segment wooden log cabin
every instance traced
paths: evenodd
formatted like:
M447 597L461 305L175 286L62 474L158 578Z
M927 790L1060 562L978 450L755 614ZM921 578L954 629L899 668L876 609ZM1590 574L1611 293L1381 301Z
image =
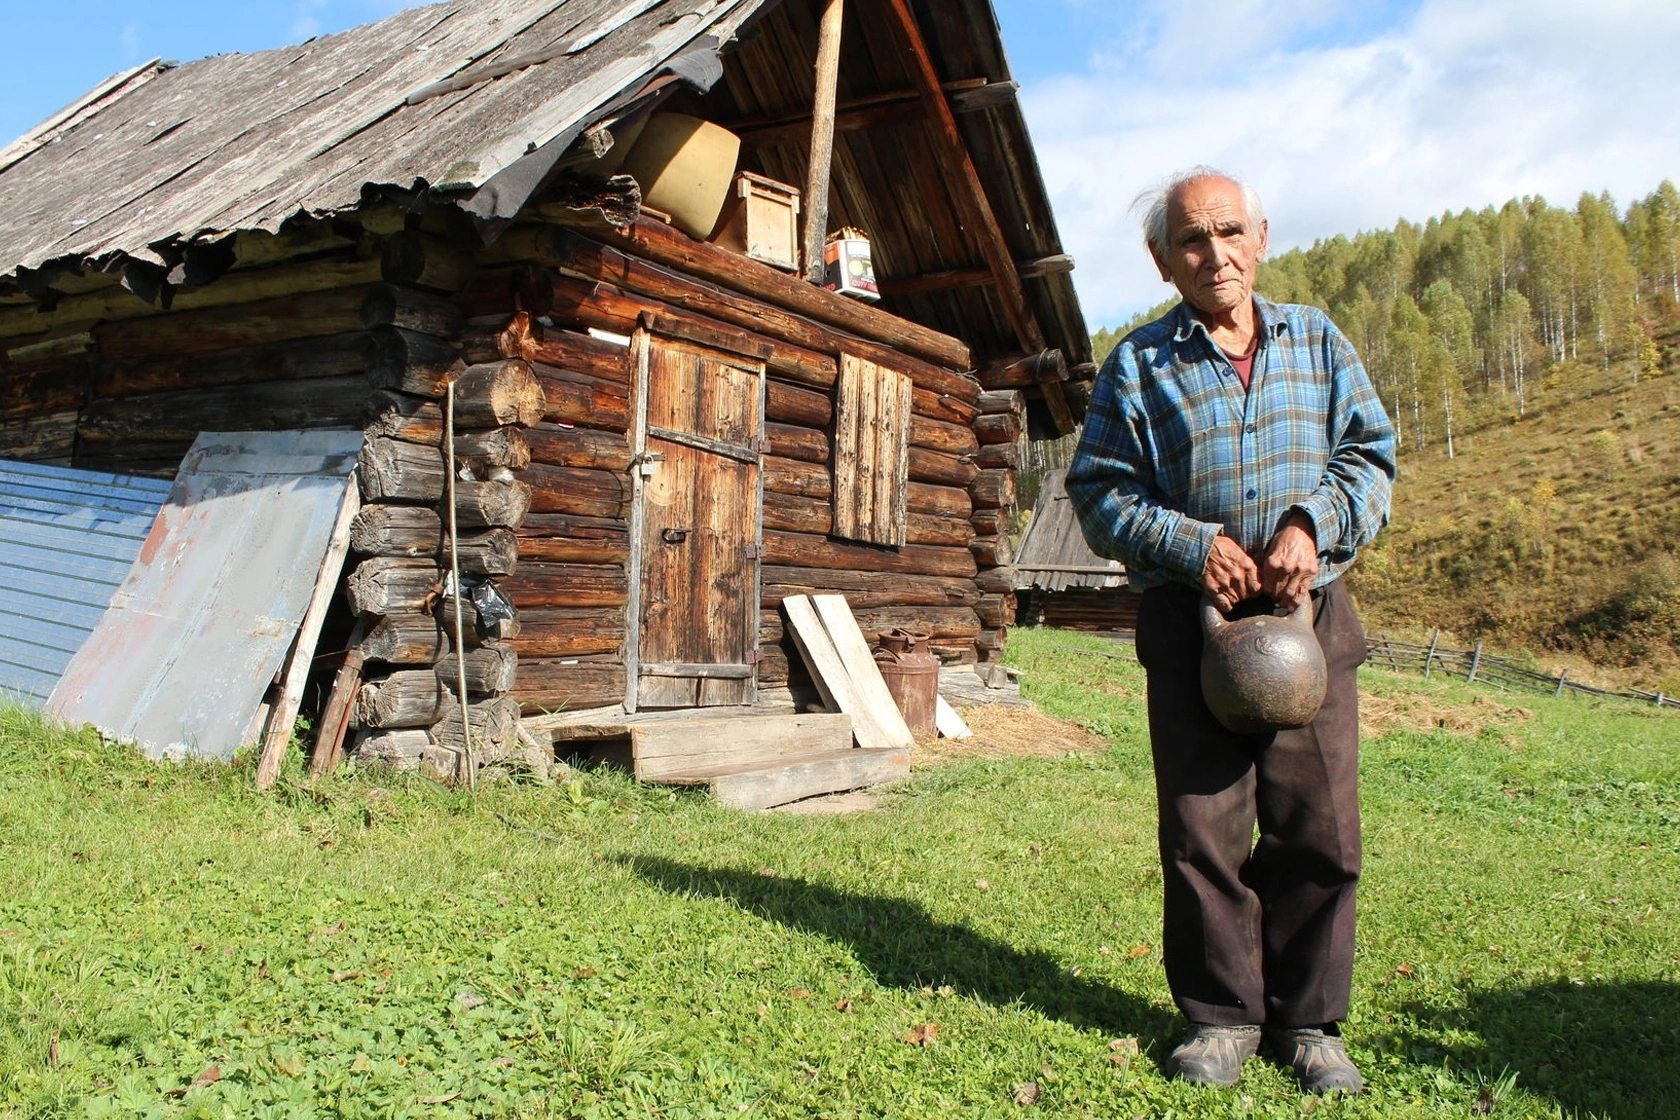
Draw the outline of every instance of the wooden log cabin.
M777 607L789 594L843 593L867 638L895 626L925 632L946 661L990 660L1004 648L1015 585L1006 530L1022 439L1072 429L1094 376L1087 335L990 6L985 0L455 0L283 50L142 67L116 75L0 153L0 457L169 476L200 431L361 427L366 439L341 612L363 679L350 710L371 748L407 757L449 739L447 701L464 671L476 721L507 740L520 711L737 705L804 674ZM628 169L649 122L671 114L719 126L740 143L723 191L794 186L804 252L767 264L714 230L658 212ZM848 226L869 238L880 302L859 301L810 282L827 233ZM495 587L515 617L465 609L466 657L453 656L449 599L436 608L453 550L466 585Z

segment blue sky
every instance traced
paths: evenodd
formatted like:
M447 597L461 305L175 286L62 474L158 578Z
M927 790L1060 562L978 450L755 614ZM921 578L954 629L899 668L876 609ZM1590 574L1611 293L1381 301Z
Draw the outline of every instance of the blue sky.
M1168 295L1139 246L1129 201L1174 168L1205 162L1245 175L1266 199L1274 249L1534 193L1569 205L1584 191L1609 190L1622 205L1680 171L1680 2L1669 0L995 0L1001 26L1066 246L1079 261L1075 277L1091 325L1115 323ZM410 5L403 0L0 0L0 135L17 136L107 75L157 56L185 61L213 53L269 48L353 26Z

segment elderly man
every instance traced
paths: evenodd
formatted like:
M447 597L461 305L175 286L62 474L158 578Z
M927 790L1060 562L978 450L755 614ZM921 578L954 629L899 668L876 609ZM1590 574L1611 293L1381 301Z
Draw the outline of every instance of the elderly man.
M1365 658L1364 634L1339 577L1386 521L1394 469L1394 433L1356 353L1325 315L1312 307L1274 304L1252 293L1256 268L1267 248L1267 226L1255 192L1227 175L1197 167L1144 195L1146 240L1163 279L1175 285L1183 302L1120 342L1101 371L1067 486L1093 550L1126 563L1132 587L1143 591L1135 647L1146 674L1164 889L1164 960L1170 988L1191 1029L1166 1062L1169 1074L1197 1083L1231 1086L1263 1041L1310 1092L1360 1092L1364 1086L1339 1034L1348 1011L1354 946L1354 904L1361 854L1357 792L1357 667ZM1214 719L1201 696L1199 605L1204 595L1230 616L1293 609L1309 598L1329 677L1326 701L1311 725L1275 733L1235 735Z

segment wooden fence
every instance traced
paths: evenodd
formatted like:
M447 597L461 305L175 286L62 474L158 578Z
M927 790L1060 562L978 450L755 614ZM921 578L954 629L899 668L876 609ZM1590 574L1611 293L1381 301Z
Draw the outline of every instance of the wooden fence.
M1533 671L1514 659L1485 652L1480 642L1471 650L1453 650L1439 646L1439 632L1435 630L1428 645L1396 641L1383 636L1367 637L1368 664L1401 672L1420 672L1426 678L1437 672L1473 683L1480 683L1507 690L1519 690L1557 695L1568 693L1620 698L1667 707L1680 708L1680 698L1637 690L1614 691L1599 688L1569 679L1567 669L1554 676Z

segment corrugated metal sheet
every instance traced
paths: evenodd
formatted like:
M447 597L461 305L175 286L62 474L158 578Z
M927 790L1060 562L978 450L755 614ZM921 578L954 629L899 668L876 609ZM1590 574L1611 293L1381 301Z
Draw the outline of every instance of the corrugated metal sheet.
M1049 471L1044 477L1029 525L1015 559L1020 587L1048 591L1060 591L1070 588L1119 588L1127 585L1125 571L1120 562L1099 557L1090 549L1065 490L1065 469Z
M274 230L297 212L322 215L359 206L365 184L472 192L528 154L557 141L560 148L618 95L635 90L699 43L715 51L765 0L453 0L295 46L253 54L219 55L149 75L121 75L10 148L0 163L0 268L9 273L65 258L110 261L123 257L173 266L180 245L237 230Z
M93 724L110 737L135 743L152 756L228 759L255 734L254 717L294 638L321 573L332 531L349 493L363 436L360 432L315 431L263 433L204 433L195 444L110 608L63 674L46 707L72 722Z
M38 703L45 700L72 657L93 630L125 576L171 486L167 480L38 465L0 460L0 637L0 696Z

